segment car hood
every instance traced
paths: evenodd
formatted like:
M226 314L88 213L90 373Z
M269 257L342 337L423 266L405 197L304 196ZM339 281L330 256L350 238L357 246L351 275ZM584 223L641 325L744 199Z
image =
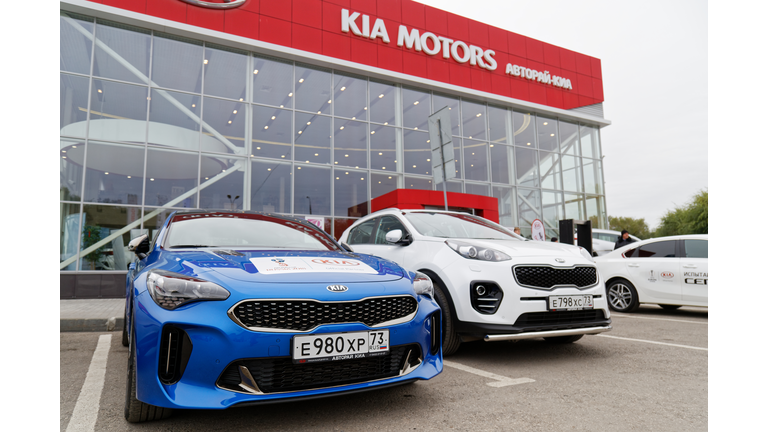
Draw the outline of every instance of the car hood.
M177 272L206 279L205 274L212 272L220 276L246 282L277 283L337 283L382 282L398 280L405 276L402 268L395 263L365 254L323 251L269 250L218 249L196 249L167 252L167 261L177 261L171 265Z
M481 247L485 247L495 249L508 254L512 257L540 257L563 258L575 263L587 262L591 263L581 253L578 246L551 242L533 241L498 240L478 239L471 239L457 238L452 240L469 243Z

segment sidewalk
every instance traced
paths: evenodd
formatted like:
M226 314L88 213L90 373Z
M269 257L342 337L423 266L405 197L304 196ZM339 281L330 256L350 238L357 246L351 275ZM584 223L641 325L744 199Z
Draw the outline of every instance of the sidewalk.
M60 300L60 332L88 332L121 331L123 326L123 322L125 303L125 299L119 298L115 299L72 299Z

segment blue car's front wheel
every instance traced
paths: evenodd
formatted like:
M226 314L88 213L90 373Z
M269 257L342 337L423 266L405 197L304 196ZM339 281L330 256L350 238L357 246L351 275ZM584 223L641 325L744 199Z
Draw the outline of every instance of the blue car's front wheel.
M124 414L127 421L133 423L157 420L169 417L172 413L172 409L168 408L159 407L147 404L137 399L136 370L135 335L135 330L131 332L129 354L127 370L125 405Z

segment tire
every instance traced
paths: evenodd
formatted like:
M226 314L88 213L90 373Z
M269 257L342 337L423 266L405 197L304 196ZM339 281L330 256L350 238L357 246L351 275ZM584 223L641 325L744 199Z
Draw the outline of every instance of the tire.
M127 328L127 321L125 313L124 314L124 322L122 332L122 344L125 348L129 346L129 342Z
M550 337L544 338L545 341L552 344L566 344L573 343L581 339L585 335L572 335L570 336Z
M637 292L634 286L629 281L622 279L618 279L611 282L607 287L608 301L610 309L617 312L635 312L639 307L639 301Z
M157 420L169 417L172 413L173 409L154 406L142 402L137 399L136 368L135 335L132 331L131 340L129 351L126 386L126 392L124 414L125 418L128 422L135 423Z
M453 309L448 299L444 293L445 287L435 278L433 278L434 291L436 299L442 311L442 332L443 338L442 342L443 356L451 355L457 351L461 343L461 338L455 331L453 317L452 318Z
M680 308L682 306L680 305L674 305L664 304L660 304L659 306L664 309L667 310L676 310Z

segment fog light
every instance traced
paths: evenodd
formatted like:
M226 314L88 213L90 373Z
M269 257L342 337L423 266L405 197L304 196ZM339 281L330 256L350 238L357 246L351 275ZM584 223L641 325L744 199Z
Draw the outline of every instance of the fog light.
M476 292L478 296L482 296L486 294L486 288L482 285L477 285L475 289Z

